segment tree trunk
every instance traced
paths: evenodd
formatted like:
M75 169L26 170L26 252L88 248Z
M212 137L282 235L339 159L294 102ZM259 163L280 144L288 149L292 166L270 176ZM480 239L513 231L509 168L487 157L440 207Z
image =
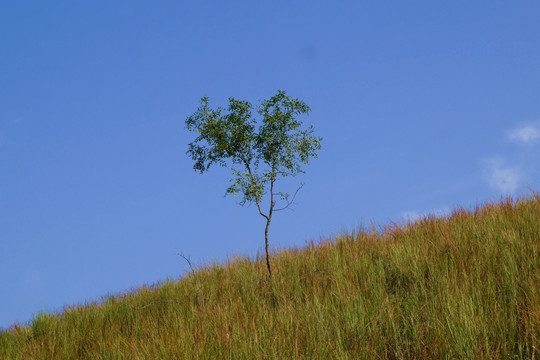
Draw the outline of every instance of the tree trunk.
M265 231L265 240L266 258L266 262L270 280L272 279L272 274L270 262L269 257L269 247L268 232L271 220L270 216L269 218L268 216Z
M271 282L272 279L272 274L270 262L269 257L269 247L268 232L270 224L272 217L274 206L275 206L273 189L274 185L275 179L272 179L270 183L270 207L269 211L268 216L265 216L267 220L266 226L265 229L265 241L266 259L267 267L269 274L269 278ZM274 172L274 168L272 168L273 173Z

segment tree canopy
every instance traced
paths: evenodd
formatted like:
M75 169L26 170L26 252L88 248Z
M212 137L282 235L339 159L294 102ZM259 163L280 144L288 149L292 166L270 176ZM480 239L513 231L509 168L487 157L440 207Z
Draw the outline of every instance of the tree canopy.
M291 198L289 194L282 192L274 192L274 185L277 179L304 173L302 165L307 165L311 157L317 157L317 152L321 147L322 139L313 135L313 126L301 130L302 122L296 117L309 113L311 109L303 101L287 96L285 91L280 90L268 100L263 100L256 108L256 113L261 116L258 122L253 115L253 107L248 101L239 101L230 96L227 111L219 107L215 110L210 108L208 97L203 97L196 112L186 119L186 129L198 134L197 138L189 144L188 154L195 161L194 169L202 174L215 164L226 167L230 161L233 178L225 193L235 196L240 193L242 197L240 204L256 203L260 214L268 220L265 233L268 269L271 277L270 266L268 260L268 228L273 212L288 208L292 203L296 194L303 184L299 187ZM264 195L270 193L270 206L268 212L263 212L261 205ZM276 209L276 194L284 201L286 205Z

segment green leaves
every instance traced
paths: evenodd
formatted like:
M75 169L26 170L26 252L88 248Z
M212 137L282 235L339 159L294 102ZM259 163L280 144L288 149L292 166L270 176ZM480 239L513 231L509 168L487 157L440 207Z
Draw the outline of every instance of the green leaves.
M195 161L194 169L202 172L207 171L213 163L217 163L222 166L226 166L225 159L229 158L235 163L249 162L253 157L250 144L254 141L253 136L254 129L250 111L251 105L247 102L237 101L230 97L229 114L222 116L223 109L219 108L215 111L209 108L207 96L201 99L201 105L195 113L187 118L186 123L186 129L196 132L200 135L190 144L187 152Z
M311 126L305 130L300 129L302 124L296 117L303 114L308 114L310 109L304 102L286 95L284 90L279 92L268 100L263 100L256 112L263 117L255 133L256 122L252 117L252 106L249 102L236 100L230 96L229 101L228 113L222 115L223 109L212 110L209 106L207 97L203 97L197 111L186 119L186 128L198 134L197 138L189 144L188 154L195 160L194 169L202 173L208 170L212 164L217 163L222 166L226 166L229 159L232 163L231 170L234 176L225 193L235 196L240 193L243 195L240 204L255 202L259 212L266 220L265 239L266 262L270 279L272 275L269 254L268 229L274 212L289 208L303 184L299 187L291 198L289 194L281 192L274 192L274 184L278 177L294 176L304 172L300 164L308 164L310 157L316 157L321 147L321 138L313 136L313 130ZM261 201L268 188L270 199L269 211L265 214L261 209ZM278 196L287 204L276 210L274 196ZM242 172L233 165L240 165L245 168Z
M321 138L313 136L313 127L301 130L302 122L295 117L310 113L310 108L304 102L286 95L286 91L278 91L276 95L261 102L256 111L261 117L260 123L253 119L252 106L248 101L240 101L230 97L226 115L222 108L210 109L207 96L202 98L198 110L186 119L186 128L198 134L197 138L189 144L187 153L195 161L194 169L202 173L208 170L214 162L222 166L227 166L227 160L234 164L243 166L242 172L231 166L233 178L226 194L236 195L240 192L243 196L240 203L253 202L260 203L268 184L272 185L280 177L292 176L304 172L301 165L308 164L310 158L316 156L321 147ZM254 131L258 124L258 132Z
M226 193L235 196L239 193L243 193L243 197L239 204L243 206L247 202L256 202L261 200L264 194L265 185L269 182L267 180L257 174L252 174L248 171L241 172L234 168L230 168L235 176L230 187L227 189Z

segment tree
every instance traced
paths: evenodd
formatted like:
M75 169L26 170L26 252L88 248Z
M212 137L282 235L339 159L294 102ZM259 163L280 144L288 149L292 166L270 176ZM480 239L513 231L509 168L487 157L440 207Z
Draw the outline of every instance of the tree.
M304 102L286 95L285 91L279 91L268 100L263 100L255 110L263 118L256 131L255 127L259 124L253 117L252 111L253 107L249 102L236 100L232 97L229 98L228 112L224 113L224 108L210 109L207 96L202 98L198 110L186 119L186 128L198 134L197 138L189 144L188 154L195 161L194 170L204 173L215 163L226 167L229 159L231 163L231 170L234 176L225 193L235 196L240 192L243 196L239 204L255 203L260 215L266 219L265 239L266 262L270 280L272 276L269 254L268 230L274 213L288 208L292 205L297 194L304 184L300 183L292 197L286 193L274 191L277 179L304 173L300 164L308 164L310 157L317 157L316 151L321 149L321 138L313 136L313 127L311 126L304 130L300 129L302 123L295 118L302 114L308 114L311 110ZM269 194L269 208L265 214L261 208L263 197ZM278 195L283 205L276 209Z

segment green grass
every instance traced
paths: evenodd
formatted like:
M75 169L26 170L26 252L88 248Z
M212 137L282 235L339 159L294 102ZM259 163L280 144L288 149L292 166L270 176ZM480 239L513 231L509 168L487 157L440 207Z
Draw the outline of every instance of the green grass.
M276 251L272 256L274 279L269 283L263 259L235 258L223 266L214 265L201 268L177 281L168 281L155 287L145 287L125 295L105 298L102 303L68 308L60 315L40 314L27 326L17 326L0 333L0 359L517 359L540 359L540 197L534 193L531 198L514 201L510 199L481 206L471 211L459 208L446 218L428 217L406 226L391 225L379 230L361 230L309 245L305 248Z

